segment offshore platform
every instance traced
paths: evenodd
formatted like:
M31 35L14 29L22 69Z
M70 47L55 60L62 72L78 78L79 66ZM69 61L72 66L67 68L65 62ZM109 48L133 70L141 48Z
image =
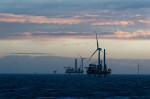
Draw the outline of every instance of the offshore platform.
M65 73L70 73L68 74L75 73L79 73L77 74L84 73L83 66L83 60L87 58L82 58L80 55L81 59L81 64L79 68L77 66L77 59L75 59L75 67L74 68L72 67L63 67L66 69Z
M94 76L99 75L104 75L105 76L111 73L111 69L107 69L106 60L105 48L104 51L104 63L102 67L102 61L100 59L100 51L103 49L99 47L97 35L96 33L97 48L96 50L89 59L88 61L91 59L94 54L98 51L98 64L97 65L95 64L89 64L89 67L85 67L86 69L86 71L90 78L91 73L92 74L96 75Z

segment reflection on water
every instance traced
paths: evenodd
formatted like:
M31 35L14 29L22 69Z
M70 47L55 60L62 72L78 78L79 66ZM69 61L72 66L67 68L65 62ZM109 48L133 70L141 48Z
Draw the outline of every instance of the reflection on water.
M35 75L25 75L21 74L15 75L16 74L10 75L2 75L1 73L0 78L0 99L11 98L25 98L46 99L91 99L95 98L108 99L139 99L143 98L146 99L150 99L150 75L141 75L138 79L137 75L110 75L107 77L100 77L102 78L91 76L90 78L86 75Z

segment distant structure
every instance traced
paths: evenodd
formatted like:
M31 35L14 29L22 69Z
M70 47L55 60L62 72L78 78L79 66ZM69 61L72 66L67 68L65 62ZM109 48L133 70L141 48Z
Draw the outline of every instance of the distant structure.
M78 55L80 56L81 60L81 65L80 66L82 67L80 67L83 72L84 72L83 67L83 63L84 59L88 59L86 58L81 57L79 54Z
M138 63L138 77L139 75L139 67L143 65L139 65Z
M91 73L92 75L93 73L96 77L96 75L101 75L102 74L106 76L107 75L111 73L111 69L107 69L106 61L105 48L104 51L104 66L102 66L102 61L100 59L100 51L103 50L99 47L97 35L96 33L97 48L96 50L89 59L88 61L91 59L94 54L98 51L98 65L94 64L89 64L89 67L85 67L86 69L86 71L90 78Z
M84 72L83 69L84 68L79 67L78 69L77 64L77 59L75 59L75 67L74 68L70 67L63 67L66 69L65 73L70 73L68 74L75 73L79 73L79 74ZM83 65L82 64L82 66L83 66Z
M55 70L54 69L53 74L56 74L58 72Z

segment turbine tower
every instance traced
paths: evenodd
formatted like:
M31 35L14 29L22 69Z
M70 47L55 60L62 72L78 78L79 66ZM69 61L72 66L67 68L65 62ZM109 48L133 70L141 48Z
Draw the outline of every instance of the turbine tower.
M102 50L99 46L97 35L96 33L96 35L97 47L96 51L95 51L89 59L88 61L91 59L94 54L98 51L98 68L101 72L102 71L102 67L100 63L100 51Z
M82 57L77 53L80 57L81 58L81 62L82 70L83 72L83 60L88 58L84 58Z
M138 77L139 75L139 67L143 65L139 65L138 63Z
M106 60L105 49L104 50L104 70L107 70L106 64Z

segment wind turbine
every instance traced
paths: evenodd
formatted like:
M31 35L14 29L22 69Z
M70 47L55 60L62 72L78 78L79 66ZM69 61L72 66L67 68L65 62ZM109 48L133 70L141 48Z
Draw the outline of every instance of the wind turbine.
M138 77L139 75L139 67L143 65L139 65L138 63Z
M97 35L96 33L96 35L97 47L97 48L90 58L89 59L88 61L91 59L94 54L98 51L98 67L101 67L99 68L101 72L102 68L102 67L100 63L100 51L102 50L99 46Z
M82 65L81 64L82 68L82 72L83 70L83 60L88 58L85 58L81 57L78 53L76 53L80 56Z

